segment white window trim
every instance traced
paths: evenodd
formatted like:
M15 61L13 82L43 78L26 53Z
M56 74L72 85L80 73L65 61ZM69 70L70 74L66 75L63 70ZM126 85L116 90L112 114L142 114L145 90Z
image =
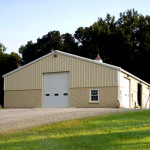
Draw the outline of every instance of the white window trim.
M90 94L88 95L90 95L89 99L89 103L99 103L99 89L91 89L89 90ZM91 101L91 91L93 90L97 90L98 92L98 101Z

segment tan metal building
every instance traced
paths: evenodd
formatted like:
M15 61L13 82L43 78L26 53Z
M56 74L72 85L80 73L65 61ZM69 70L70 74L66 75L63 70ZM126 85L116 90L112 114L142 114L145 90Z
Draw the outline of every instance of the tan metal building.
M119 67L96 61L56 50L38 59L15 70L4 75L4 107L12 108L47 107L109 107L114 108L118 107L133 108L138 107L145 108L149 108L150 105L148 97L149 97L150 85L142 80L133 75Z

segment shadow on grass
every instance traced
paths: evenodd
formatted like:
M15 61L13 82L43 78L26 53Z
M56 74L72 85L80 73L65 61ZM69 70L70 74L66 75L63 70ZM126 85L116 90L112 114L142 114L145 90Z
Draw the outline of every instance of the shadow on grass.
M115 115L110 116L96 117L85 119L81 119L75 120L49 125L47 125L22 132L11 134L4 135L0 136L0 149L10 150L18 150L16 149L25 150L106 150L118 150L125 149L123 150L132 149L150 149L150 111L142 111L144 112L139 112L127 114Z
M0 143L0 149L5 149L5 150L9 149L14 150L18 149L27 150L53 150L57 149L62 150L85 150L90 149L88 150L111 149L109 150L123 149L127 150L128 149L150 149L150 141L149 143L150 135L150 130L145 130L141 131L123 132L114 133L100 134L98 134L80 135L76 134L71 136L64 135L64 137L52 137L51 134L47 133L38 135L25 135L23 136L19 139L8 140L2 141Z

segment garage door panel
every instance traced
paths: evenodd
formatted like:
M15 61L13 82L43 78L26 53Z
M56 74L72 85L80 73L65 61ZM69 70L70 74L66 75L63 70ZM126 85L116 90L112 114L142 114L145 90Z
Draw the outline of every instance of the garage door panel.
M58 102L53 102L52 101L51 106L49 106L49 102L45 102L45 107L56 107L56 106L59 107L68 107L68 105L64 103L61 103L61 100L58 104Z
M62 73L56 73L44 74L44 107L69 107L69 74L68 72L64 72ZM45 95L48 94L48 96Z

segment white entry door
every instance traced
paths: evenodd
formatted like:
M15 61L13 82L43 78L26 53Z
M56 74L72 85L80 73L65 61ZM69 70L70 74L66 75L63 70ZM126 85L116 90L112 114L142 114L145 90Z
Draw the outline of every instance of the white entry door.
M43 92L44 96L44 102L43 106L46 107L69 107L69 73L67 72L63 72L59 73L52 73L44 74L44 88Z
M122 99L123 107L125 108L129 108L129 80L125 78L124 79L123 85L124 83L123 87L122 96Z

